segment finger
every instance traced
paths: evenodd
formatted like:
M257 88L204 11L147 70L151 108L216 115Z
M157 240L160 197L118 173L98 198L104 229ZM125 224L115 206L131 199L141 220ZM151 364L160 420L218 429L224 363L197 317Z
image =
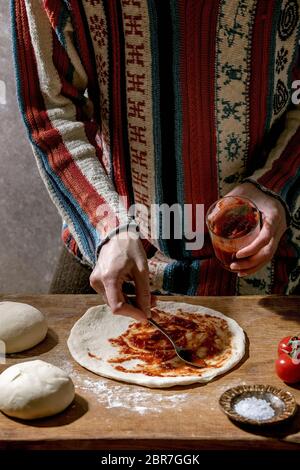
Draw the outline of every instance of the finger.
M146 269L138 270L134 271L134 278L136 289L136 298L137 306L145 313L147 318L151 317L151 299L149 281L149 274L148 269L144 268Z
M230 264L230 269L233 271L246 271L251 270L260 265L265 264L272 259L274 253L276 248L276 244L274 238L271 238L269 244L263 247L259 252L252 256L246 259L240 259Z
M262 264L256 266L251 268L252 269L244 270L240 271L237 273L238 277L243 277L256 273L265 266L266 263L262 263Z
M114 315L115 314L122 315L131 317L143 322L147 321L145 313L138 308L134 306L127 303L122 291L122 286L123 280L110 279L103 282L104 284L108 305L109 305Z
M267 220L265 220L263 226L256 239L251 243L247 246L239 250L236 254L236 258L243 258L248 257L254 255L265 246L269 243L274 234L274 230L272 228L270 224Z
M107 303L107 300L104 287L101 281L99 276L95 270L95 272L93 271L89 279L90 281L90 285L98 294L102 296L103 300Z
M106 294L104 287L104 285L101 291L99 290L97 293L101 296L104 303L108 304L108 302Z

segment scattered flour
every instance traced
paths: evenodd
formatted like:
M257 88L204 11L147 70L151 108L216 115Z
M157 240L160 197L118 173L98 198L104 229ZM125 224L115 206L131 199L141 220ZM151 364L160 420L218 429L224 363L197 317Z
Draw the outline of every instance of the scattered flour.
M137 386L127 385L115 385L100 378L95 380L87 379L83 379L79 386L83 390L94 393L96 395L97 401L102 403L108 408L125 408L142 414L155 412L160 413L165 409L175 408L179 409L181 404L182 405L186 404L189 397L187 393L168 393L164 394L160 393L153 393L153 391L137 389Z
M181 411L186 406L191 407L191 402L194 401L195 410L201 401L208 401L207 393L201 393L199 386L196 392L191 394L190 391L167 389L163 391L141 387L129 384L119 384L118 382L103 378L99 376L92 375L85 377L77 372L70 361L66 360L59 364L71 377L79 394L81 391L94 395L98 403L100 403L108 409L121 408L142 415L149 413L154 413L159 414L167 410L174 409ZM216 394L220 395L228 389L228 385L220 385ZM245 384L239 380L233 380L230 385L235 386ZM216 410L212 406L211 411Z
M161 413L167 409L176 409L180 411L184 405L191 405L191 395L185 392L167 390L164 392L158 392L155 390L146 389L132 385L120 384L101 377L95 377L85 378L76 372L69 361L65 361L61 366L71 377L77 390L91 393L95 396L97 401L109 409L116 408L121 408L141 414L152 413ZM197 401L202 398L200 394L193 395Z

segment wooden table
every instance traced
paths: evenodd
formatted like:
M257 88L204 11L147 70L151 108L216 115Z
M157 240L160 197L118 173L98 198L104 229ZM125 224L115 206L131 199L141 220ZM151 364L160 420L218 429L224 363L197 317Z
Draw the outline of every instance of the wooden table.
M291 391L300 405L300 386L289 386L281 382L274 373L274 363L278 342L284 335L300 333L300 297L265 296L261 297L171 297L163 298L199 304L213 308L235 319L245 331L248 339L247 351L245 359L229 373L207 384L173 388L165 390L154 390L132 385L128 385L100 377L80 367L70 356L65 342L74 323L89 307L99 304L99 296L67 295L38 296L30 295L0 295L0 299L24 302L35 306L46 314L50 329L45 341L29 351L12 355L7 360L7 365L0 365L0 371L15 363L36 358L51 362L69 372L76 386L76 397L74 403L65 412L50 418L27 422L11 419L0 413L0 449L135 449L279 449L300 450L300 411L292 421L277 428L250 430L232 423L220 410L218 404L219 397L227 388L241 384L270 384Z

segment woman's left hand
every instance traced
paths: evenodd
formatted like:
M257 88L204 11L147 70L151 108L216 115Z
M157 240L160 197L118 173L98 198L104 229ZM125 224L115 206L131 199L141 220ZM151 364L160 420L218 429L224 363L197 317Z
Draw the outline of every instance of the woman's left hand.
M276 251L281 238L287 228L285 209L280 201L257 188L254 184L246 182L240 185L235 188L225 196L237 196L246 197L253 201L261 212L263 223L261 230L257 238L249 245L239 250L236 254L237 260L230 265L231 270L237 272L238 276L245 276L256 272L272 259Z

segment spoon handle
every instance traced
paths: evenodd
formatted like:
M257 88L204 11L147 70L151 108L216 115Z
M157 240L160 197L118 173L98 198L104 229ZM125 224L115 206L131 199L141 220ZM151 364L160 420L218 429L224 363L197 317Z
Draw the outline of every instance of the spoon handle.
M168 334L156 321L151 318L148 318L148 322L150 323L163 333L172 344L175 348L176 347L173 341Z

